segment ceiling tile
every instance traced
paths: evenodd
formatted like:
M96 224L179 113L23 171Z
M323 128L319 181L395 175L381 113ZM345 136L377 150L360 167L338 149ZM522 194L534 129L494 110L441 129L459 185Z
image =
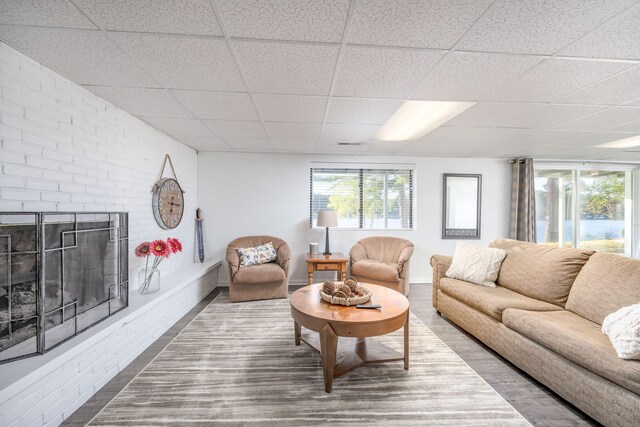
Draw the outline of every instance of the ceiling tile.
M494 128L482 133L473 139L478 143L488 146L496 146L502 144L511 143L527 136L536 131L529 129L505 128Z
M178 102L170 93L163 89L132 88L97 86L83 86L88 90L128 112L134 115L140 115L162 117L189 118L193 118L193 115Z
M226 142L233 148L239 151L248 151L269 152L273 150L273 146L269 139L261 138L225 138Z
M574 147L593 147L597 145L630 137L635 135L634 133L616 132L602 131L600 132L591 132L579 137L570 139L557 144L557 146ZM613 152L616 150L608 149Z
M359 2L350 29L348 42L359 44L450 49L494 0L370 0L365 2Z
M469 108L459 115L446 122L446 126L468 126L491 127L510 126L513 120L523 115L545 106L541 103L507 103L495 102L485 103L481 102Z
M512 142L527 149L534 146L541 145L549 146L566 141L570 139L577 138L589 134L589 131L577 131L553 129L545 129L523 137Z
M384 124L389 117L399 108L402 103L400 100L386 100L370 99L348 98L332 97L329 101L328 114L326 119L327 123L362 124L374 124L379 125Z
M200 150L230 151L231 147L223 140L215 136L181 136L177 139L181 142L190 146L195 149Z
M368 141L356 148L357 153L363 155L367 154L382 155L395 155L403 149L413 143L412 141L393 141L389 142L377 141Z
M537 102L550 102L555 101L572 92L611 76L635 65L630 63L590 60L581 60L552 58L540 64L489 95L483 97L483 100L496 101Z
M619 105L640 98L640 66L636 66L615 76L600 82L569 95L561 99L560 102L565 103L590 104L603 105Z
M252 0L219 0L218 2L223 19L229 32L232 37L283 40L288 40L337 43L341 41L349 9L349 0L319 1L297 0L275 0L270 1Z
M541 108L526 114L517 117L512 120L510 126L517 127L542 129L554 127L575 119L600 111L607 107L600 106L568 105L548 104Z
M199 118L204 119L239 120L259 120L259 117L248 93L234 92L223 92L180 90L173 90L173 92L182 103Z
M628 123L640 120L640 108L630 107L613 107L582 118L560 125L558 128L576 130L591 130L596 131L612 129Z
M640 19L640 4L639 4L618 17L609 21L604 25L584 36L561 51L562 55L587 57L602 58L640 59Z
M225 139L232 138L267 138L264 128L261 122L257 121L244 121L222 120L205 120L205 122L210 129L214 131L217 135Z
M262 116L265 121L312 122L321 123L323 119L327 101L327 97L313 96L283 95L266 94L253 94L253 97L259 109Z
M434 71L427 77L426 81L411 94L411 99L458 101L471 101L478 100L483 96L505 83L515 78L522 73L542 61L545 57L537 56L511 55L462 52L454 52L437 65Z
M306 151L311 152L315 150L317 146L317 140L308 140L286 139L279 140L277 139L272 140L274 149L275 149L281 152L287 152L285 151L293 152Z
M255 92L309 95L328 95L338 55L339 47L335 46L293 44L273 42L233 41L233 43L239 57L241 65L248 81L251 90Z
M612 131L629 132L635 132L640 133L640 121L636 121L636 122L627 123L627 124L616 127L611 129Z
M634 3L635 0L612 0L608 1L592 0L573 0L559 1L537 0L498 0L467 34L462 39L457 48L463 50L517 53L553 54L562 48L585 34Z
M37 61L79 84L114 86L131 86L158 87L153 79L141 69L101 32L97 31L28 27L0 26L0 38L4 41Z
M208 0L153 0L149 1L129 0L76 0L79 6L99 25L107 30L141 32L168 33L219 36L223 35Z
M583 147L578 147L538 146L526 151L526 155L540 160L549 159L587 160L608 160L612 159L617 155L616 150L601 148L593 148L587 149Z
M322 143L351 142L356 142L367 141L373 137L380 127L379 125L340 124L325 124L320 137Z
M168 88L209 90L246 91L237 68L224 40L191 37L112 33L112 36L150 72L158 78Z
M416 145L425 144L471 144L476 138L484 133L488 132L491 128L473 127L439 127L430 132L415 142Z
M363 97L396 98L405 98L418 86L431 70L444 55L443 51L424 51L387 48L357 47L350 46L345 48L344 57L338 75L334 95L340 96Z
M265 122L265 127L270 138L275 139L289 139L312 140L317 140L320 133L321 125L320 123L303 123L281 122Z
M16 1L0 1L0 24L71 28L90 29L97 29L82 13L69 2L65 0L20 0Z
M209 129L199 120L195 119L173 118L147 117L141 116L142 119L153 127L177 139L181 136L214 136L210 129Z

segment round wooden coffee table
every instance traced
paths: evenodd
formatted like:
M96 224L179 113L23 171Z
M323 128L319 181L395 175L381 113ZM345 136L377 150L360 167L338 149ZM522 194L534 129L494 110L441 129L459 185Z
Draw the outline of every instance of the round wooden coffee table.
M378 304L383 306L379 309L359 309L353 306L332 305L322 300L319 294L322 285L315 284L304 287L294 292L290 297L291 311L295 326L295 345L300 345L301 340L319 352L322 358L325 388L325 392L331 392L334 377L338 377L364 364L404 360L404 369L409 369L409 303L406 297L397 291L377 285L361 283L372 291L372 299L365 304ZM404 327L404 355L382 344L365 338L387 334ZM301 326L320 334L302 333Z

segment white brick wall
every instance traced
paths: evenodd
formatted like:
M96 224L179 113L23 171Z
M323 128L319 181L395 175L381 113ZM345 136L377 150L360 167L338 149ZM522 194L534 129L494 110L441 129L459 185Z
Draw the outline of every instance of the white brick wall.
M197 152L174 140L8 46L0 41L0 211L128 211L130 215L130 248L134 247L142 241L156 238L177 237L182 240L185 252L163 263L162 270L168 273L193 262L195 210L197 206ZM171 155L180 182L185 192L185 215L180 226L168 233L156 225L151 209L151 188L159 174L163 158L167 152ZM130 263L131 278L137 269L138 260L131 255Z
M56 426L69 416L173 325L178 320L215 288L217 281L217 272L214 268L209 273L184 283L158 298L158 302L149 304L129 314L119 314L110 325L90 336L85 342L76 343L72 341L64 345L72 348L40 367L29 376L6 389L0 391L0 426ZM36 358L15 362L22 368L27 365L33 365ZM82 334L73 340L81 341Z
M185 251L162 264L163 277L173 271L193 268L194 248L194 217L197 204L197 152L174 140L8 46L0 41L0 211L129 211L130 252L141 241L172 236L182 240ZM0 390L0 426L37 425L58 425L129 363L216 286L214 282L199 278L180 292L138 315L96 343L82 342L70 351L74 356L63 364L49 363L38 368L36 363L52 354L26 360L36 366L32 373L11 386ZM150 190L158 176L165 153L171 155L180 182L185 192L185 215L180 226L168 232L158 227L152 215ZM130 278L133 288L139 261L130 254ZM69 343L84 338L82 334Z

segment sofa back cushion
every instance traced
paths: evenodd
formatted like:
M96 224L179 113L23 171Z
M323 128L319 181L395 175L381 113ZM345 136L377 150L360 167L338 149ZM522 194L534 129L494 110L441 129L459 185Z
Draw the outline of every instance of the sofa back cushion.
M588 261L576 279L571 291L566 305L567 309L595 323L602 324L603 320L607 315L627 306L640 302L640 259L634 259L610 253L596 253Z
M575 279L594 251L570 248L561 248L507 239L497 239L490 246L506 250L507 254L502 264L496 284L529 297L564 307Z

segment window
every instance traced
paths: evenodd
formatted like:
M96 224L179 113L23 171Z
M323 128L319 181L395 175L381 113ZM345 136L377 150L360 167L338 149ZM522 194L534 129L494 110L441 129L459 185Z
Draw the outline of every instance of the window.
M310 226L315 227L318 211L324 209L331 209L337 212L338 219L338 228L374 229L413 229L413 171L396 169L362 169L340 168L311 168Z
M632 223L631 217L632 195L632 170L583 168L561 169L538 167L535 172L536 207L537 223L537 238L539 243L569 247L575 247L631 255Z

